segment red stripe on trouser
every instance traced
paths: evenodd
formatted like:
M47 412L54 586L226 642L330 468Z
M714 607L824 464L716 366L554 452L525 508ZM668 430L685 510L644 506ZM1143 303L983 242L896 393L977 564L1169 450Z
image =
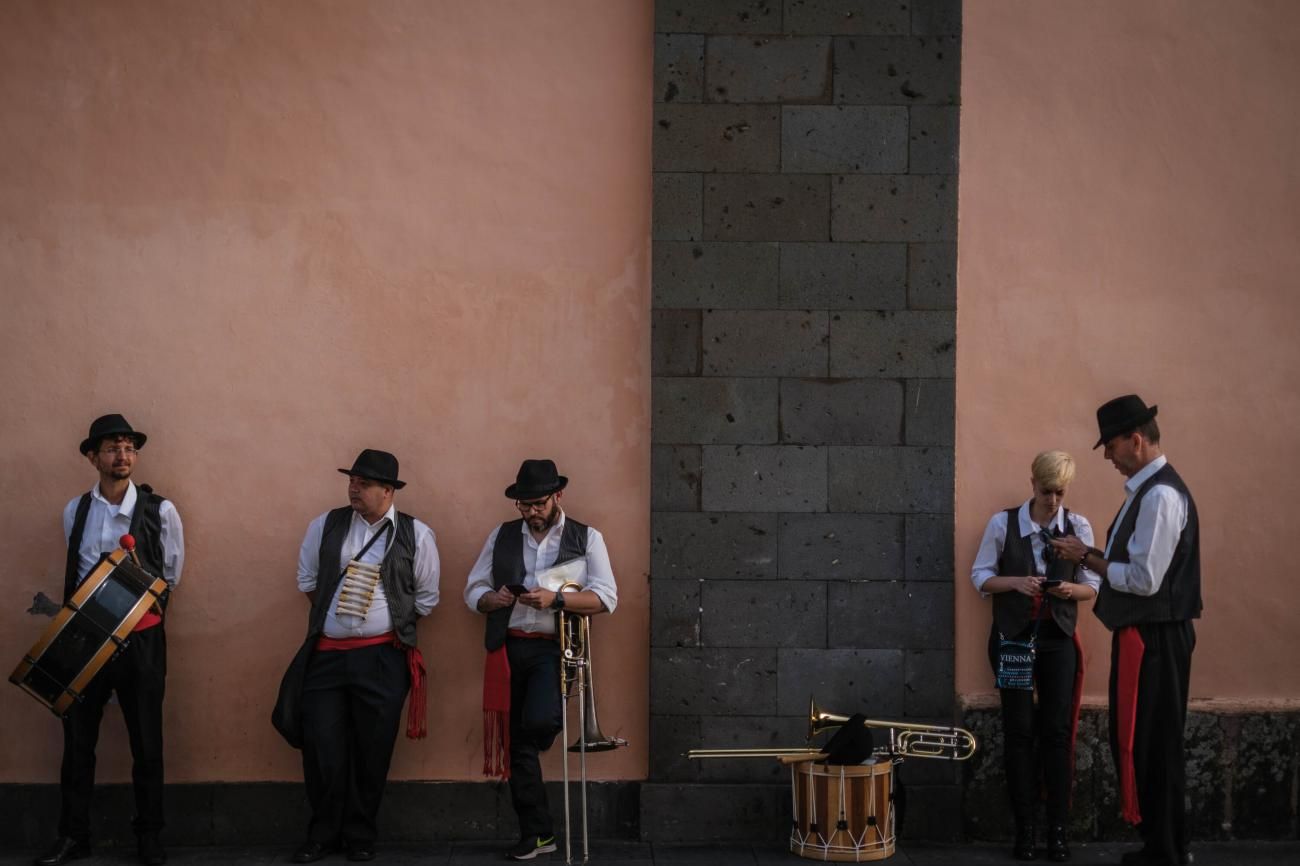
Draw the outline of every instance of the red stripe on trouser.
M1117 665L1116 704L1117 740L1119 748L1119 764L1121 807L1122 816L1128 823L1136 825L1141 823L1134 758L1134 747L1141 664L1145 649L1145 645L1136 627L1128 626L1120 629L1116 635L1119 654Z

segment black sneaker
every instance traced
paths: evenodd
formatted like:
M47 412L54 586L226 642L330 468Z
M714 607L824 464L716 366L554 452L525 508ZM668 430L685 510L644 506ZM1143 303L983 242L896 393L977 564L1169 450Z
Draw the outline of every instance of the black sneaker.
M519 861L535 859L538 855L556 852L555 836L545 837L534 836L526 836L515 846L507 852L507 859Z

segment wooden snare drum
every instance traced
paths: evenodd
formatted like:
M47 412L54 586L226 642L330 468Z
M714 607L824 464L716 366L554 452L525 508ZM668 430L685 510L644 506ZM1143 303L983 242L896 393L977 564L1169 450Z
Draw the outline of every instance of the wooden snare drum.
M807 859L852 862L886 859L895 853L895 820L892 791L893 759L881 757L860 765L830 765L804 762L791 765L793 825L790 841L790 852Z
M125 644L132 630L167 589L166 582L147 573L131 560L127 551L119 549L109 554L90 573L54 618L42 637L16 667L9 679L61 718L79 698L90 681Z

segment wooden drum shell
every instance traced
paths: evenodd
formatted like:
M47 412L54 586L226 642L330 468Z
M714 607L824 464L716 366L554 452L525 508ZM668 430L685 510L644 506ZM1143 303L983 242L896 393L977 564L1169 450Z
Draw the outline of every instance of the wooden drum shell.
M893 760L886 758L860 765L835 766L805 762L791 765L791 777L794 818L790 842L790 852L808 859L848 862L879 860L892 856L895 851L895 819L892 794Z

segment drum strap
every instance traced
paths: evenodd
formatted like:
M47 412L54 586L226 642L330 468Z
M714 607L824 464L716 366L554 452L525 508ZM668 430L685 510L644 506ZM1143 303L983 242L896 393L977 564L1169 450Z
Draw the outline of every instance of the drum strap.
M91 492L86 492L79 501L69 539L65 572L65 583L64 602L71 598L79 581L79 566L80 560L79 549L92 499Z

